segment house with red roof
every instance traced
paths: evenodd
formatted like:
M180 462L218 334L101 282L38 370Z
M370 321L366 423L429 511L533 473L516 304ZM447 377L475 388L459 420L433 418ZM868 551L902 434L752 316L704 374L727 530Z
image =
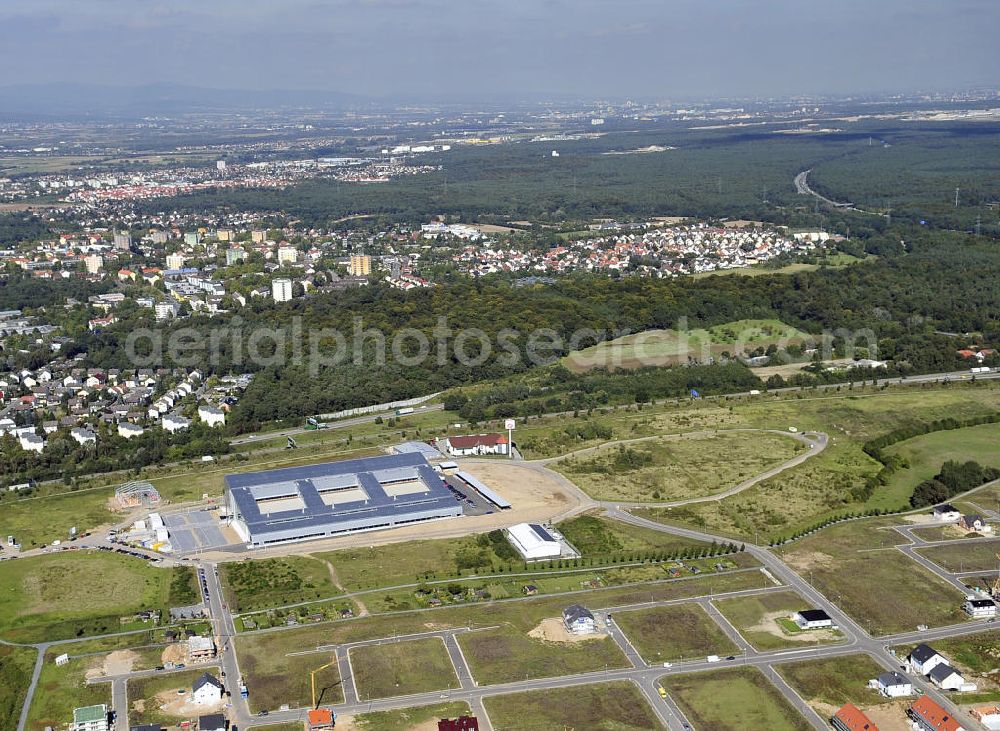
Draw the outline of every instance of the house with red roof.
M878 731L877 725L873 722L859 709L851 703L847 703L837 711L831 719L831 723L834 729L838 731Z
M909 715L915 723L915 727L923 731L965 731L964 727L947 711L927 695L923 695L909 708Z
M497 433L475 435L455 436L445 438L440 445L443 450L452 456L469 456L493 454L507 455L509 446L506 435Z

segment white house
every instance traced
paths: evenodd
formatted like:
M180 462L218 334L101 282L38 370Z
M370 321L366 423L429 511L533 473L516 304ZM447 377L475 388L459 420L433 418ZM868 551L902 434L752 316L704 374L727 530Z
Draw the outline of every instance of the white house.
M886 697L893 698L913 695L913 690L912 683L902 674L895 671L883 673L871 681L870 685Z
M119 435L126 439L129 439L133 437L140 436L145 432L142 426L128 422L122 422L118 424L117 430Z
M192 687L192 699L194 703L201 705L211 705L219 703L223 696L223 685L219 680L209 673L204 673L195 681Z
M487 434L447 437L442 441L443 451L453 456L462 456L491 454L508 455L508 441L506 435L495 433Z
M910 653L907 658L907 662L912 672L922 675L928 675L935 666L941 664L947 664L947 659L929 646L922 643L915 647Z
M946 663L939 663L928 673L928 677L931 681L944 690L960 690L965 684L965 680L959 672Z
M164 430L173 433L187 429L191 425L191 420L179 415L172 414L168 414L163 417L161 424Z
M828 629L833 627L833 621L825 611L816 609L804 610L795 613L792 618L801 629Z
M73 721L70 725L70 731L109 731L108 716L108 707L104 704L99 704L85 707L75 708L73 712Z
M25 450L40 453L45 449L45 441L40 437L32 433L27 434L22 434L18 437L21 448Z
M563 621L567 631L573 634L592 634L597 632L597 624L594 615L587 609L581 605L576 604L570 606L563 610L562 615Z
M964 611L974 618L985 618L996 617L997 613L997 606L994 600L986 598L969 598L963 605Z
M225 425L226 417L224 410L206 403L198 406L198 415L199 419L208 425L213 427L219 425Z
M507 536L510 543L522 556L526 560L536 560L548 558L556 558L561 555L562 547L557 538L546 528L538 524L520 523L507 528Z
M92 444L96 444L96 435L88 429L84 428L75 428L70 431L70 436L81 445Z
M938 520L944 522L958 521L962 516L961 512L956 508L950 504L942 504L944 505L935 506L932 511L932 515Z

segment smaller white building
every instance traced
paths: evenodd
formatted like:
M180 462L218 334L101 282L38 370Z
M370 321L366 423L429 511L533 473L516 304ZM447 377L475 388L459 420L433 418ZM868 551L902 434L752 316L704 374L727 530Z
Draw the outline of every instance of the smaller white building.
M869 685L877 690L883 695L890 698L903 697L908 696L913 694L913 690L912 683L901 673L894 671L883 673L869 683Z
M187 429L191 425L191 420L179 415L172 414L168 414L163 417L161 424L164 430L173 433Z
M944 505L935 506L932 511L932 515L938 520L942 522L947 522L958 521L962 516L961 512L956 508L950 504L942 504Z
M226 420L226 416L224 411L218 407L207 404L203 404L198 407L198 416L201 421L212 427L221 425L225 425Z
M212 675L208 673L204 673L195 681L192 687L192 698L193 702L199 705L212 705L217 704L222 701L224 687L221 682Z
M963 606L964 611L974 618L989 618L996 617L997 613L997 606L994 600L986 598L975 598L971 597L966 600Z
M596 619L591 611L579 604L574 604L564 609L562 613L562 618L567 631L573 634L592 634L597 632L597 626Z
M802 629L830 629L834 626L832 618L823 610L813 609L799 611L795 613L792 618L795 623Z
M71 438L81 445L96 444L96 435L88 429L84 428L73 428L70 432Z
M128 422L122 422L118 424L117 431L119 435L126 439L130 439L134 437L140 436L145 432L142 426Z
M32 433L28 433L26 434L21 434L18 438L20 447L25 450L40 453L45 449L45 441L37 435Z
M292 283L290 279L284 278L281 278L272 280L272 296L275 302L285 302L292 300Z
M947 663L942 663L935 666L928 674L928 678L939 687L944 690L961 690L965 685L965 681L961 674Z
M524 559L530 561L551 558L557 558L561 555L562 547L558 539L545 527L539 524L520 523L507 528L507 538L510 543Z

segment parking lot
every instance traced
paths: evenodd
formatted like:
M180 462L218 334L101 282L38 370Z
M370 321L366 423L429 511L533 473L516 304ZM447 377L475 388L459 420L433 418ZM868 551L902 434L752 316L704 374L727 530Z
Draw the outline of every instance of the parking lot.
M495 512L498 509L475 490L456 477L452 476L445 476L445 484L462 506L464 515L475 516L483 515Z
M226 539L222 532L219 520L215 511L209 511L202 509L198 509L185 512L165 515L164 520L174 552L180 554L219 548L229 545L230 541Z

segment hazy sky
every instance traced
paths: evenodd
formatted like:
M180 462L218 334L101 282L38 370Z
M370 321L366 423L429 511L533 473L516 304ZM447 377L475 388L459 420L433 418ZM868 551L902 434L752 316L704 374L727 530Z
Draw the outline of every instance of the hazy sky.
M122 85L162 82L222 88L334 90L375 95L480 95L554 92L586 96L639 96L656 98L957 88L1000 83L1000 0L1 0L0 5L0 85L61 81Z

